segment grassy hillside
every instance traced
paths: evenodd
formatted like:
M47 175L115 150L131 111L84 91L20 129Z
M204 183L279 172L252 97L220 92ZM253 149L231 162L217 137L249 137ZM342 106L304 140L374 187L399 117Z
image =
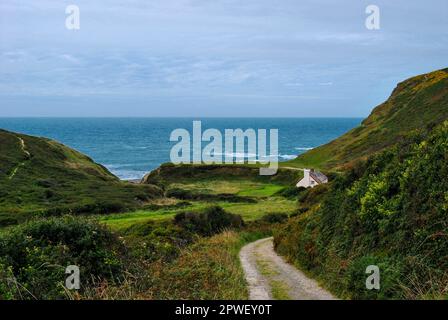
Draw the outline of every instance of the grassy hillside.
M411 78L399 84L393 91L389 99L374 109L368 118L363 121L361 125L335 140L327 144L314 149L282 165L301 167L313 167L325 169L341 169L351 166L356 160L364 159L370 155L398 142L409 132L415 129L430 128L448 119L448 68Z
M149 183L161 186L167 185L181 181L188 181L197 182L204 181L212 183L214 181L229 180L252 181L262 184L289 185L293 185L304 176L302 170L289 170L280 168L276 174L271 176L263 176L259 174L259 167L252 165L243 164L207 165L192 165L186 164L176 165L168 163L162 165L157 169L145 176L144 183Z
M51 140L0 130L0 224L14 223L30 213L45 212L49 214L88 212L100 213L118 211L136 206L141 202L158 196L162 193L157 187L149 185L145 186L137 186L121 182L104 167L95 163L88 157L57 142Z
M346 298L365 299L405 298L409 299L448 298L448 120L429 133L425 130L414 133L397 145L372 157L366 162L359 163L331 183L327 192L319 193L317 188L306 192L315 194L301 197L304 212L290 221L286 227L275 235L275 244L278 251L318 278L338 295ZM365 270L368 265L378 265L381 273L381 290L367 290L365 286L366 276ZM320 198L318 202L314 201L316 193Z

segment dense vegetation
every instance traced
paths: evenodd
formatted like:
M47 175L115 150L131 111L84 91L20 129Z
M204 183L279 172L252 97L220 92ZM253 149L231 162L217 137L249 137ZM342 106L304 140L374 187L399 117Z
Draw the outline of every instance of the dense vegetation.
M358 164L334 180L327 192L319 192L319 188L308 191L301 197L303 212L291 220L287 226L275 235L275 244L278 251L319 278L327 286L342 297L361 299L368 298L386 299L393 298L448 298L448 121L430 132L421 130L411 135L399 144ZM367 265L379 265L381 273L381 290L367 290L365 286ZM313 201L318 196L318 201Z
M28 218L34 214L57 215L68 213L100 213L119 212L124 210L138 207L141 203L162 195L162 190L152 185L134 185L126 183L120 181L102 166L93 162L90 158L76 151L49 139L34 137L0 130L0 225L15 224Z
M202 212L179 212L174 218L175 224L181 226L185 229L198 234L206 236L212 235L223 231L228 228L240 228L244 225L241 216L228 213L218 206L208 208Z
M58 299L66 296L65 281L65 271L67 266L74 265L78 266L82 272L82 287L88 287L96 279L112 279L116 280L123 276L126 258L125 246L119 238L102 225L90 220L66 216L61 218L52 218L28 222L11 229L0 235L0 299L16 298L27 299Z
M238 250L247 242L269 234L271 227L265 222L254 223L244 226L241 217L230 214L218 207L211 207L203 211L180 214L173 220L159 221L151 221L134 225L118 233L114 232L91 218L67 216L32 220L4 231L0 234L0 299L81 299L96 298L100 299L173 298L179 299L200 298L234 299L247 297L243 273L238 260ZM81 273L81 289L77 291L67 290L64 285L66 277L65 268L70 265L79 266Z
M397 143L409 132L416 129L425 129L430 131L432 127L448 119L448 68L411 78L399 84L392 93L388 100L374 109L368 118L363 121L361 125L329 143L314 149L290 161L283 164L287 166L308 167L336 170L348 168L358 160L367 158L371 155Z

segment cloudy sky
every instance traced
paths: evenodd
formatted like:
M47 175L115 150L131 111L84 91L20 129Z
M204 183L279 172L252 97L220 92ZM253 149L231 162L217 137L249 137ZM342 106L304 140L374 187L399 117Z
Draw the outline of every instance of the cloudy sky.
M0 5L0 116L165 116L326 117L366 116L373 107L387 98L396 83L408 77L448 66L448 0L340 0L120 0L1 0ZM75 4L80 8L80 30L69 30L65 27L66 5ZM366 7L372 3L380 8L380 30L369 30L365 27Z

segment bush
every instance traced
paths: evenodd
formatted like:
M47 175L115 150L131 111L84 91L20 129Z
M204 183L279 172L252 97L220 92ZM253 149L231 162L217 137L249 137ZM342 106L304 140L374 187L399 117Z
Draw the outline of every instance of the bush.
M320 184L313 188L307 188L300 193L298 199L301 205L307 205L309 206L320 202L328 191L329 185L330 184Z
M57 299L64 297L65 270L68 265L77 265L81 272L81 287L88 285L94 279L114 279L121 276L123 269L123 259L126 251L121 241L105 227L91 220L65 216L60 218L30 221L12 229L0 236L0 261L1 269L9 271L0 273L0 298L14 298L19 294L20 298ZM12 281L17 284L13 291L8 284Z
M273 224L274 223L281 223L285 222L288 218L288 215L285 213L269 213L260 218L262 221Z
M167 190L165 194L166 197L170 197L183 200L192 200L196 198L197 196L191 192L191 191L179 188L174 188Z
M306 190L307 189L303 187L289 186L287 187L285 187L277 192L276 195L291 199L293 198L297 198L300 194Z
M372 255L368 255L353 259L347 269L347 289L353 299L388 299L397 298L397 292L401 291L400 284L400 278L404 272L403 271L401 266L396 263L393 259L382 257L376 257ZM366 268L370 265L378 266L380 273L380 290L371 290L367 289L365 284L367 275L366 272Z
M159 260L166 261L170 261L177 257L180 252L180 249L192 243L196 237L193 233L175 224L171 221L151 221L135 224L123 231L123 234L126 238L128 245L131 249L130 254L138 259L142 258L147 261L154 261Z
M204 212L182 212L177 214L174 219L174 223L192 232L202 235L209 236L220 232L227 228L238 228L243 226L243 221L241 216L232 214L227 212L217 205L206 209Z

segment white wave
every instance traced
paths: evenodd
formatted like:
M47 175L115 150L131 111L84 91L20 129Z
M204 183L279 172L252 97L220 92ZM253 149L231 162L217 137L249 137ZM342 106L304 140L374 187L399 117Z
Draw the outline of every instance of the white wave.
M128 145L124 145L123 147L128 150L144 150L150 148L147 146L136 146Z
M298 155L280 155L280 158L284 159L289 160L295 159L297 156Z
M296 147L293 149L297 150L306 151L314 149L314 147Z
M214 153L214 156L220 156L233 157L237 159L246 159L248 158L258 160L273 160L282 159L289 160L294 159L298 156L294 154L288 155L290 154L270 155L260 156L259 154L247 153Z
M147 166L148 164L148 162L140 161L135 161L137 162L130 163L120 164L122 163L110 164L103 164L103 166L104 166L110 170L119 169L127 169L131 170L135 167L138 166L142 167L143 166Z
M268 155L264 157L260 157L264 160L273 160L280 159L289 160L294 159L298 156L294 154L290 155L286 154L281 154L279 155Z
M212 155L217 156L233 157L238 158L249 158L247 157L253 158L258 156L257 154L249 153L219 153L215 152L217 153L212 153Z

